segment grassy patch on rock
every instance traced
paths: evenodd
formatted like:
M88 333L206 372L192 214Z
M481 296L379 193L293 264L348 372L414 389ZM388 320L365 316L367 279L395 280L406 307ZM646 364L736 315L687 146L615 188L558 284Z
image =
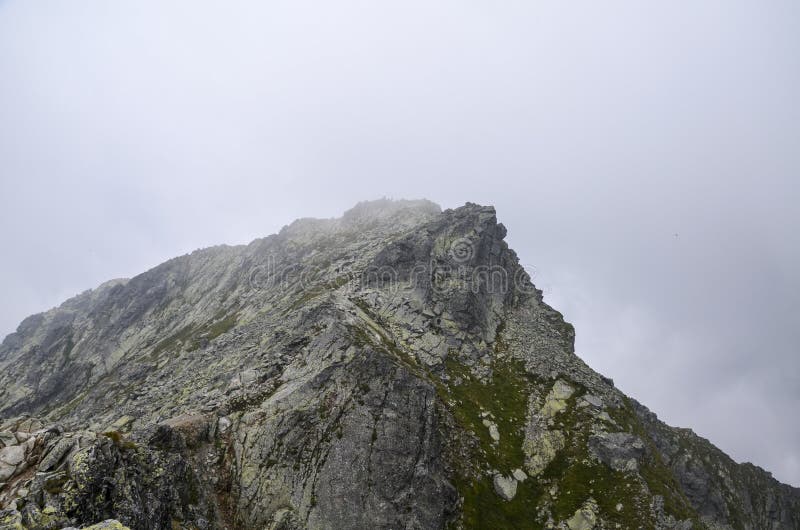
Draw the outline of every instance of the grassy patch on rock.
M522 449L527 413L527 405L533 379L526 372L522 363L513 359L495 360L492 366L492 377L484 382L475 377L467 366L452 358L448 358L445 363L449 384L438 384L440 395L461 428L475 436L478 442L467 459L458 463L454 484L463 499L461 518L455 525L465 528L532 528L537 514L537 500L541 493L535 481L529 480L518 484L517 495L510 501L503 501L494 490L493 470L509 476L514 469L523 468L524 456ZM494 442L483 422L484 418L496 424L500 435L500 439Z
M462 452L453 481L463 500L460 518L454 522L454 528L542 528L548 513L555 523L567 520L591 498L597 502L598 516L615 527L652 529L657 525L651 509L652 495L664 495L664 510L678 519L698 519L680 491L668 467L664 465L654 447L650 448L638 471L617 471L591 457L588 445L589 436L598 428L605 428L588 407L578 407L579 398L588 392L582 385L569 381L576 391L566 400L566 406L554 415L551 427L565 434L565 443L541 474L518 483L516 495L511 501L504 501L494 490L493 475L496 471L507 476L516 468L524 468L523 444L527 419L529 397L533 391L544 397L555 382L539 380L526 372L521 361L505 358L493 360L491 378L483 381L473 375L469 367L452 358L445 363L449 383L439 385L440 396L458 424L476 443ZM632 410L626 407L615 411L614 418L622 430L634 433L651 445ZM500 431L500 439L494 442L482 420L485 416L495 423Z

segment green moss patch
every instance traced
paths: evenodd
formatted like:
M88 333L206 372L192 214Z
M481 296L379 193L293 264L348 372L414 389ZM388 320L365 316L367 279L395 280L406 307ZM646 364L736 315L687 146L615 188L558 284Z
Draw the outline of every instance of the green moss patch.
M437 385L440 396L461 428L478 441L477 445L467 448L468 458L457 463L454 484L463 499L462 514L455 526L465 528L533 528L538 511L537 501L541 494L539 485L530 479L518 484L517 495L510 501L503 501L494 490L493 478L487 471L492 468L508 476L514 468L523 468L524 454L522 450L527 414L527 405L534 379L526 373L522 362L510 359L493 362L491 379L483 383L472 374L469 368L450 356L444 363L450 384L441 383ZM483 424L483 416L495 423L500 433L500 439L496 442L490 437L488 428Z

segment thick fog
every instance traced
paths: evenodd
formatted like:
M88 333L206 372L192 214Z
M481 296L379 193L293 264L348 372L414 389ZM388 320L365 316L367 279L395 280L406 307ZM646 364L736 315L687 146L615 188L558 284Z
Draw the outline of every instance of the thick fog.
M753 461L783 480L800 486L800 235L800 3L795 1L551 2L402 1L269 2L44 1L0 0L0 336L12 331L23 318L110 278L132 276L172 256L217 243L242 243L274 232L298 216L335 217L360 200L382 197L428 198L450 208L468 201L495 205L512 244L549 301L577 326L577 354L671 424L694 428L739 461Z

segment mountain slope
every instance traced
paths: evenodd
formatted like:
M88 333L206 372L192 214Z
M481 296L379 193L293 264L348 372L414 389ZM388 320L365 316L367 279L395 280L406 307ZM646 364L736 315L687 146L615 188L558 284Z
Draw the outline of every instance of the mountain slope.
M112 281L25 321L0 346L0 505L0 528L61 528L117 519L131 528L715 528L800 528L800 493L752 465L740 465L688 430L669 428L573 354L574 329L545 303L504 241L506 231L491 208L472 204L442 212L430 201L383 201L361 203L337 220L301 219L274 235L244 246L211 248L173 259L132 279Z

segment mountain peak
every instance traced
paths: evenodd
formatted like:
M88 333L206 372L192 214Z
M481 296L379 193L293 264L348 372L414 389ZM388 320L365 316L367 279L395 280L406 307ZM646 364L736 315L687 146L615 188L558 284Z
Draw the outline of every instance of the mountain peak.
M174 259L128 280L109 282L26 321L0 347L0 528L56 528L88 525L111 519L130 528L286 529L431 528L800 528L800 493L752 465L740 465L690 430L670 428L574 355L574 328L545 302L505 240L506 232L493 207L471 203L443 211L431 201L380 200L359 203L338 219L300 219L274 235L241 247L219 247Z

